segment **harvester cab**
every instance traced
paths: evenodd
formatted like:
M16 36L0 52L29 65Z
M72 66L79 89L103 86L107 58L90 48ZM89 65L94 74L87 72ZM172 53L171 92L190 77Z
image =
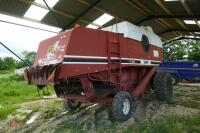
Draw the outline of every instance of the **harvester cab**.
M82 102L105 104L112 105L112 114L116 120L123 121L129 118L133 109L133 103L147 90L153 88L158 99L163 100L169 100L172 94L172 88L171 79L169 75L165 73L156 73L157 66L162 62L162 43L160 39L153 31L150 27L139 27L125 21L102 29L76 28L66 31L54 37L45 40L40 43L35 60L34 65L25 71L24 75L29 84L38 85L36 86L43 87L49 85L53 86L58 97L63 98L66 109L72 111L78 108Z

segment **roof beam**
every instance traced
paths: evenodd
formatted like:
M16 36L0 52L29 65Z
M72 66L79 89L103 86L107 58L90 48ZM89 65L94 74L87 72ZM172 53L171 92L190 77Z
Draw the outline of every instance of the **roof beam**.
M169 15L173 15L173 13L160 1L162 0L154 0L159 7L163 10ZM187 28L184 24L184 23L177 19L174 20L179 24L179 25L185 29L187 29ZM192 32L191 35L194 35Z
M55 9L54 8L50 8L52 12L57 14L61 16L67 17L73 19L77 17L77 15L64 11ZM44 9L48 9L47 10L49 9L44 5L40 4L30 0L17 0L19 1L29 5L34 5ZM87 24L92 23L94 25L98 27L100 27L100 25L94 24L92 22L92 21L81 18L80 21L81 22Z
M136 23L139 24L140 24L146 21L157 19L196 19L200 18L200 15L153 15L151 16L150 16L141 20Z
M185 0L181 0L181 3L186 11L187 11L188 14L191 15L193 14L190 8L186 2Z
M102 1L103 0L97 0L94 2L87 8L75 18L66 25L63 29L64 30L65 30L71 26L71 25L75 23L82 17L87 13L94 7Z
M160 35L167 33L176 31L183 32L200 32L200 29L194 30L180 29L168 29L168 30L160 32L160 33L157 34Z
M177 38L164 43L161 45L165 45L171 43L172 43L179 40L189 39L193 40L200 41L200 38L197 38L189 37L182 36Z
M145 15L147 16L152 15L153 15L153 14L150 9L147 9L149 8L143 5L145 4L143 4L137 0L133 1L134 0L125 0L126 3L127 1L127 3L135 8ZM172 25L168 24L165 20L161 19L157 19L159 20L154 20L161 25L163 27L167 29L168 28L174 28ZM173 33L177 36L178 35L179 37L179 34L175 33Z
M43 31L54 33L59 33L54 31L44 29L31 26L26 25L13 22L11 22L3 20L0 19L0 22L6 23L10 24L24 27L29 28L30 28ZM16 17L15 15L14 17ZM29 21L30 21L30 20L29 19ZM42 24L42 23L41 22L41 24Z
M181 0L181 3L184 8L187 12L188 14L192 16L193 15L192 11L186 1L187 0ZM198 19L200 18L199 16L198 18L194 18L197 25L200 30L200 25L197 20Z
M119 16L112 12L100 6L95 6L94 9L100 11L100 12L109 14L115 17L117 20L124 21L124 19L120 16ZM90 4L90 3L84 0L78 0L78 2L86 6L89 6Z

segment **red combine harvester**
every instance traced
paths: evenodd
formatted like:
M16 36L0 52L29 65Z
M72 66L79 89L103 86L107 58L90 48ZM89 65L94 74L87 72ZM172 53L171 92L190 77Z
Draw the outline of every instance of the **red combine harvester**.
M54 37L45 40L40 43L34 64L33 66L25 71L24 75L29 84L36 85L40 89L48 85L53 85L57 96L64 99L64 105L68 110L72 111L78 108L82 102L105 104L112 105L112 114L115 119L119 121L125 121L130 117L133 110L133 102L139 98L147 89L153 89L158 99L163 100L169 100L172 94L172 85L170 75L165 73L156 73L157 66L162 62L162 43L159 37L153 33L153 31L148 27L139 27L127 22L122 22L103 29L76 28L66 31Z

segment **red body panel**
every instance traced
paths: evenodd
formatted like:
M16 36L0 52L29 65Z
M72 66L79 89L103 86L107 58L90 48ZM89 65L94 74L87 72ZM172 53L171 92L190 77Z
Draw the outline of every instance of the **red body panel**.
M81 56L95 56L92 58L99 57L108 57L108 42L111 41L115 41L116 37L115 37L117 33L113 33L100 30L97 30L85 28L76 28L69 31L63 33L53 38L42 41L39 47L34 66L38 65L39 60L43 59L44 61L42 62L48 62L44 60L47 58L47 54L49 53L49 47L56 43L56 42L60 42L57 44L64 47L64 52L60 51L52 51L56 53L52 57L56 58L58 62L62 62L64 58L64 55ZM121 35L120 36L119 38L121 50L121 58L129 58L140 59L160 61L162 60L162 48L157 47L153 45L150 45L149 53L145 53L143 48L141 42L132 39L126 38ZM64 62L62 66L61 64L61 70L59 76L59 78L70 77L91 73L102 71L104 71L108 69L108 65L106 64L80 64L82 63L76 64L64 64ZM159 57L154 57L153 54L153 50L157 50L159 53ZM121 64L124 66L122 67L131 66L129 65ZM114 47L112 47L112 49L117 49ZM96 58L97 60L100 58Z
M43 41L40 43L33 68L26 71L25 76L28 80L30 84L35 84L39 86L43 86L51 84L52 85L60 85L60 89L59 87L55 89L58 96L74 100L95 102L94 95L100 96L100 92L106 93L103 98L119 91L129 91L136 100L148 87L151 79L151 78L155 72L157 66L162 60L162 48L155 45L157 44L150 44L148 52L145 52L142 42L128 38L125 38L122 34L86 28L75 28ZM62 90L62 83L66 80L70 80L71 86L65 87ZM72 96L74 88L77 88L78 92L78 96ZM80 92L85 92L85 97L81 98ZM110 98L109 98L102 102L111 102ZM99 86L104 89L98 89ZM104 88L108 86L108 90ZM51 65L56 64L58 65Z
M40 42L34 64L34 66L43 65L55 64L61 62L62 62L63 59L67 49L71 35L73 31L73 29L68 31L53 37L46 40Z

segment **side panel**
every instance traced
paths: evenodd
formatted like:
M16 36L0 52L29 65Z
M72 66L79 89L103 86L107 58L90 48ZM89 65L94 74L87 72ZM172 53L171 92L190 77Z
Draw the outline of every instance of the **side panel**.
M45 40L41 42L38 48L37 54L34 62L34 66L43 66L52 64L56 64L62 62L63 58L65 54L65 52L68 46L68 43L70 39L72 30L68 31L53 37Z
M85 74L94 73L94 72L107 71L108 69L108 45L110 40L111 42L113 38L109 38L107 34L115 36L113 35L119 34L117 33L106 32L104 31L84 28L76 28L78 29L74 29L71 35L63 62L62 66L61 67L61 72L59 76L59 78L63 78L77 76ZM151 44L148 52L145 52L141 43L141 42L135 40L129 39L124 37L120 34L119 40L121 52L122 67L133 66L140 66L151 67L159 64L159 63L162 59L162 48L160 48L152 45ZM120 59L117 55L111 57L112 61ZM113 69L117 67L113 65ZM117 48L112 47L111 49L115 49Z

